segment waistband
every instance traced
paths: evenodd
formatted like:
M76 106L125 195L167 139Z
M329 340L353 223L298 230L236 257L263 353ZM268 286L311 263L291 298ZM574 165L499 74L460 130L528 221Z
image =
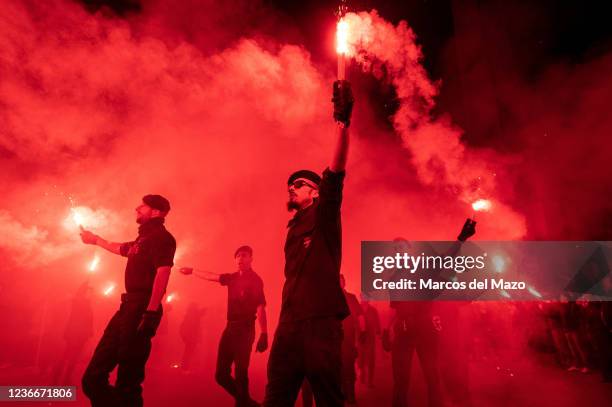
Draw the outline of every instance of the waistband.
M133 293L123 293L121 296L121 301L124 302L148 302L151 296L151 293L149 293L131 292Z

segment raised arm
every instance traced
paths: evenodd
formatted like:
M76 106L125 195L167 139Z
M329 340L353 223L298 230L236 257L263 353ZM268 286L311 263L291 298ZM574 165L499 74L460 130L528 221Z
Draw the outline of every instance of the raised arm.
M348 156L349 142L350 138L349 135L349 131L348 127L344 127L344 124L338 122L336 141L336 145L332 161L330 167L329 167L331 171L336 173L344 171L346 166Z
M333 96L332 100L334 107L333 117L337 123L336 140L336 144L331 163L329 167L331 171L337 173L345 170L348 155L349 141L349 129L354 99L349 81L335 81L333 87Z
M457 238L457 239L444 255L445 256L456 256L464 242L476 233L475 226L476 226L476 222L468 217L465 222L460 233Z

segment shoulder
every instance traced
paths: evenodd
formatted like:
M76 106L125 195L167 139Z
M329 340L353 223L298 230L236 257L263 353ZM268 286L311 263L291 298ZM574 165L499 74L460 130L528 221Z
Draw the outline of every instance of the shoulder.
M164 228L160 228L159 230L155 231L152 235L153 238L157 241L159 241L163 243L176 245L176 240L173 235Z
M263 281L261 277L254 271L253 271L249 274L251 275L251 279L257 283L263 285Z
M332 180L336 180L340 181L344 179L346 175L346 171L340 171L336 172L332 171L328 166L322 173L323 177L322 176L323 179Z

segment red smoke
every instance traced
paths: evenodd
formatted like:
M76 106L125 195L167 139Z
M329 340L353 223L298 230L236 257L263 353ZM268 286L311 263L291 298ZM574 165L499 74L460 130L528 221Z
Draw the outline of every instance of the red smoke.
M330 97L336 61L317 67L304 48L279 38L262 37L252 19L267 12L261 4L247 10L242 2L228 6L202 7L202 21L182 2L146 2L143 13L125 19L89 13L71 1L28 2L7 0L0 13L0 190L3 200L0 210L0 253L4 258L6 301L28 315L32 326L15 328L15 332L36 332L45 299L58 300L70 296L87 276L87 268L95 252L80 243L77 232L62 226L73 204L87 207L106 220L92 230L113 241L131 240L137 233L133 210L147 192L167 195L172 205L167 227L178 239L177 263L225 273L234 269L232 255L237 245L250 244L255 250L254 268L264 279L271 330L276 326L282 284L283 244L289 215L285 210L287 174L299 168L325 169L331 159L333 134ZM518 152L491 145L475 148L463 142L463 131L452 116L433 113L442 84L430 79L421 64L423 56L408 24L392 25L373 12L347 16L368 35L355 47L355 57L365 70L391 81L401 103L392 120L399 142L382 123L373 121L368 96L357 88L352 144L347 173L343 211L343 269L350 291L359 292L359 241L396 238L454 240L475 198L492 199L492 212L479 215L477 239L587 238L587 225L596 225L609 210L610 184L606 160L610 155L610 116L599 105L612 89L608 74L612 61L607 56L582 69L556 68L533 88L505 86L502 94L518 119L505 131L518 140ZM224 314L225 290L174 272L168 289L177 294L172 317L176 327L189 300L194 300L208 308L208 344L214 347ZM116 295L122 290L122 260L100 252L100 264L89 278L94 287L98 326L118 302ZM264 358L257 358L252 368L260 397ZM107 301L100 293L113 282L118 286ZM477 100L479 81L466 76Z

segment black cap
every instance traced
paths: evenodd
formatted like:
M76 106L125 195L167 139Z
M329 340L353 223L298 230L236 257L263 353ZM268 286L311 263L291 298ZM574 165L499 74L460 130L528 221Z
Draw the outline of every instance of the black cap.
M169 212L170 208L170 204L167 199L160 195L152 195L150 194L143 197L142 200L144 203L153 209L156 209L162 212Z
M234 256L235 257L241 252L246 252L250 254L251 256L253 255L253 251L251 247L247 245L242 245L244 246L241 246L235 251Z
M295 172L289 177L288 181L288 185L291 185L296 179L303 178L311 181L317 185L319 185L321 181L321 177L316 173L312 171L308 170L300 170Z

